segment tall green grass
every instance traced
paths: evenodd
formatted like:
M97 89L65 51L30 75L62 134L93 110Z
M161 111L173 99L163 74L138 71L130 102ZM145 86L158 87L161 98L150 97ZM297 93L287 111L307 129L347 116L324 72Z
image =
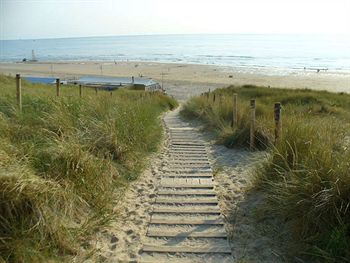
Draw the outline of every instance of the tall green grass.
M213 93L208 100L207 96L195 97L185 104L181 114L188 118L196 118L202 120L206 126L216 134L218 142L230 147L237 146L247 147L249 143L249 100L255 98L257 102L257 130L255 134L258 148L268 150L269 158L264 164L264 169L257 171L255 185L266 193L268 201L265 208L273 215L284 218L285 222L292 225L292 231L296 246L295 255L311 258L317 262L350 262L350 95L341 93L338 94L322 91L279 89L250 86L242 87L230 87L215 91L216 100L213 104ZM281 102L283 107L282 113L283 133L282 138L275 146L273 137L274 131L273 108L275 102ZM232 94L237 92L239 100L238 125L231 128L232 112Z
M23 112L19 112L16 106L15 95L15 79L0 75L0 260L11 262L47 262L48 260L69 261L80 251L80 244L100 227L109 223L112 218L112 201L121 196L129 182L136 179L146 164L145 160L150 153L155 151L162 136L162 129L159 117L161 113L176 106L176 101L161 94L151 94L139 91L120 90L112 93L100 91L96 97L95 91L87 88L83 90L83 98L79 98L77 87L67 86L61 87L61 96L56 98L54 86L28 84L23 81Z

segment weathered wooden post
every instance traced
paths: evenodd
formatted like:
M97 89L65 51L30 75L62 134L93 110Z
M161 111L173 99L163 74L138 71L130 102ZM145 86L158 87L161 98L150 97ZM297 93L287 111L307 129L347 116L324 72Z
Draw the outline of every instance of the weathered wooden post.
M60 80L58 77L56 80L56 94L58 98L60 95Z
M213 103L215 103L216 97L215 92L213 95Z
M280 139L282 135L282 128L281 111L281 104L280 102L276 102L274 106L274 110L275 128L275 145L277 144Z
M237 126L238 122L238 117L237 102L237 94L235 94L237 93L233 94L233 111L232 120L232 124L233 128L235 126Z
M16 74L16 95L18 108L21 113L22 110L22 101L21 84L21 78L20 74Z
M111 98L113 94L111 89L110 94Z
M251 99L250 102L251 117L250 134L250 150L254 150L255 146L255 119L256 103L255 99Z
M95 95L99 94L98 93L98 90L96 86L95 88Z
M82 98L82 86L83 85L79 84L79 97Z

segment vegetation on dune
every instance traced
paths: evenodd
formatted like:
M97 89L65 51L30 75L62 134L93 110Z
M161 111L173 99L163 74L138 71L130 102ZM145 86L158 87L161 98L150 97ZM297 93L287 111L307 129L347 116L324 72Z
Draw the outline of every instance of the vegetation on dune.
M265 207L270 214L282 217L293 226L293 235L298 245L295 254L311 257L317 262L350 262L350 95L342 93L337 94L324 91L280 89L250 86L232 87L217 90L210 94L209 99L206 95L194 98L185 104L181 114L188 118L197 118L203 121L207 128L215 132L218 142L229 147L238 146L246 147L249 143L249 129L250 125L249 100L255 98L257 102L256 116L257 126L255 135L258 149L268 149L268 159L257 173L255 185L265 193L269 201ZM274 146L274 131L273 108L275 102L282 102L282 108L283 138ZM238 123L235 127L231 127L232 113L232 97L234 93L238 93ZM215 104L213 100L213 93L216 97Z
M112 96L107 92L100 91L96 97L95 91L87 88L83 90L83 98L79 98L77 87L61 86L61 96L56 98L54 86L32 84L22 81L23 103L23 110L21 114L16 107L15 80L9 77L0 76L0 260L11 262L47 262L48 259L61 261L65 259L69 260L80 251L80 244L100 227L109 223L112 218L112 206L114 198L120 197L130 181L136 179L145 163L145 157L156 150L162 134L159 116L163 111L176 107L176 103L173 99L158 93L151 94L139 91L122 90L113 92Z

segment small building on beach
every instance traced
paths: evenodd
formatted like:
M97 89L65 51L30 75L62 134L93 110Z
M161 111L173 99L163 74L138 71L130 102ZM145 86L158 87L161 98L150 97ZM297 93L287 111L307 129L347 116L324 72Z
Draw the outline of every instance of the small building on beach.
M148 78L122 77L97 76L96 76L83 76L69 83L76 84L86 86L98 87L102 89L112 90L120 88L130 88L139 90L152 91L161 91L161 86L157 82L152 79Z

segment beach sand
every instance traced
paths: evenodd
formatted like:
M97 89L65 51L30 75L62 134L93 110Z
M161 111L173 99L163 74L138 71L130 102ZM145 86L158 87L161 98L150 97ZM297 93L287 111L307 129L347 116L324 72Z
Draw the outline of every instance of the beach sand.
M75 78L83 75L124 76L142 76L152 78L163 84L168 93L180 100L185 100L194 95L213 89L230 85L239 85L250 84L282 88L306 88L331 91L336 92L350 92L350 74L344 73L340 73L308 71L291 71L284 74L273 70L272 71L252 69L249 71L246 69L223 66L187 64L144 62L108 62L91 61L87 62L64 62L16 63L0 63L0 73L13 75L19 73L25 76L50 76L64 78Z

